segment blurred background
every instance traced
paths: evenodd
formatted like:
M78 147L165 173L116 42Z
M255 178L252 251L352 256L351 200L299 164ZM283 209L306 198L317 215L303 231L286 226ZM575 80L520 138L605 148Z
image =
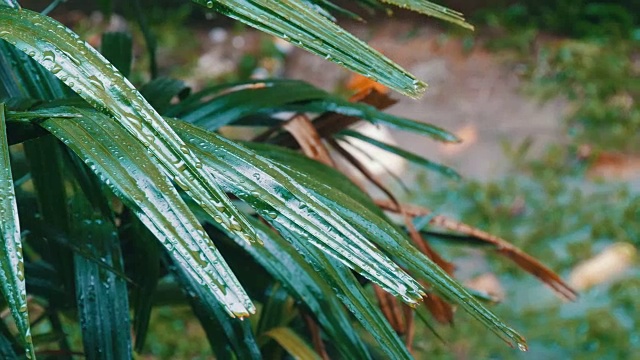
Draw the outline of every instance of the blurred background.
M507 239L554 269L581 293L577 302L565 302L523 271L480 248L464 250L435 241L434 246L459 266L455 274L470 287L491 293L499 302L491 308L529 340L530 352L525 354L512 350L460 311L454 327L419 328L414 347L416 358L461 359L640 359L640 275L637 252L640 241L640 18L640 0L593 1L579 0L486 1L445 1L440 3L464 12L476 29L473 33L429 18L403 12L362 14L365 21L338 19L339 23L431 85L422 99L415 100L392 94L399 102L388 112L435 124L459 135L463 143L442 145L418 136L370 129L372 135L457 169L464 179L455 181L424 171L386 153L371 154L402 180L403 185L384 173L399 198L414 202ZM164 1L165 7L148 7L147 20L157 36L159 73L184 79L195 89L215 82L267 77L300 78L333 92L348 94L360 86L371 86L367 80L272 37L257 32L214 13L205 13L184 1ZM210 358L207 339L187 308L166 308L155 310L146 358ZM128 6L116 6L113 14L97 11L103 2L67 1L52 14L96 46L104 30L128 30L134 34L137 74L142 81L149 63L141 31L124 20L133 16ZM51 1L21 1L26 8L43 10Z

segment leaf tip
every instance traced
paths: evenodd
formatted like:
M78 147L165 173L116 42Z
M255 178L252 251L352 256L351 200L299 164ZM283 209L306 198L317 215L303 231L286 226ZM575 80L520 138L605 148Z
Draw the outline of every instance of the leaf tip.
M418 80L414 78L412 81L411 85L405 86L402 90L401 92L406 95L414 99L418 99L422 97L429 85L422 81Z

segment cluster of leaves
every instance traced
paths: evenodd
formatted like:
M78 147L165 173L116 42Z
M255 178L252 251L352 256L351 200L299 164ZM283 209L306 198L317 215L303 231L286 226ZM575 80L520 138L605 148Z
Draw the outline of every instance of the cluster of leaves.
M23 350L28 357L34 357L34 341L40 354L69 357L73 354L61 322L61 315L79 318L86 355L91 358L130 358L132 346L141 351L159 286L169 286L173 301L189 303L202 323L214 351L219 358L277 358L284 349L295 356L306 358L335 354L347 358L370 358L370 350L355 330L352 315L373 338L379 348L392 358L411 357L398 333L405 334L407 346L412 342L413 313L395 299L416 307L424 298L435 319L451 322L452 304L458 305L509 343L526 350L523 338L499 320L449 274L451 266L430 249L413 220L430 214L427 210L402 206L391 196L389 201L375 202L332 166L321 138L367 174L339 144L349 138L359 138L451 176L452 170L345 129L359 119L414 132L442 141L456 141L454 136L435 126L389 115L375 108L389 105L389 99L374 92L359 95L361 102L347 101L301 82L269 80L217 85L193 94L181 81L158 77L137 89L127 80L131 62L131 39L125 34L104 34L101 54L55 20L19 7L13 0L0 7L0 96L5 104L0 109L3 172L0 184L2 223L2 291L20 337L16 338L3 322L0 343L2 358L11 358ZM409 95L418 95L424 85L386 58L338 27L321 11L305 2L227 1L195 1L356 70ZM573 292L551 271L501 240L460 224L449 227L494 247L571 299ZM259 142L238 143L215 133L221 126L269 126ZM424 1L387 1L461 23L461 17ZM374 307L362 286L373 282L381 308ZM405 215L405 225L392 222L379 207ZM238 320L258 312L256 325ZM447 228L452 222L428 216ZM289 149L299 147L313 160ZM136 336L134 344L128 330L132 325ZM302 338L313 341L314 350Z

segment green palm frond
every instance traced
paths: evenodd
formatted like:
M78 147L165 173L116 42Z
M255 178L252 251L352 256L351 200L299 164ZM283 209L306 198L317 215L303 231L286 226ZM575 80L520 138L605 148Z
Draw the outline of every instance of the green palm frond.
M26 347L26 355L30 358L34 357L33 347L27 306L27 295L25 287L25 278L21 236L13 179L11 169L8 144L6 134L5 106L0 102L0 240L1 244L0 257L0 267L1 291L6 301Z
M152 152L169 176L213 216L220 220L233 231L237 231L250 242L254 237L251 228L243 217L229 201L225 194L216 188L214 181L208 173L199 170L202 165L158 114L119 71L94 49L84 42L72 31L50 18L28 10L16 10L3 6L0 10L0 38L6 40L37 61L95 108L117 120L119 125L125 128L131 135ZM252 307L245 310L252 313Z
M357 38L312 8L305 2L298 0L275 1L261 0L220 0L216 1L192 0L196 3L215 10L223 14L263 31L284 39L293 44L379 82L409 96L416 97L426 90L426 85L398 65Z
M337 170L299 154L283 129L287 114L306 114L320 137L330 141L357 138L448 176L456 177L454 170L345 128L358 119L419 134L438 141L457 142L455 135L430 124L388 114L369 104L349 101L300 81L269 79L211 86L193 94L182 81L159 77L137 89L126 78L132 66L131 37L120 32L103 36L102 55L61 24L48 17L19 7L16 1L3 0L0 13L0 44L0 98L8 107L0 106L0 203L3 251L0 257L2 291L29 356L34 354L29 331L23 261L28 289L45 303L49 339L55 339L63 357L73 353L59 316L68 313L80 320L85 354L91 358L131 358L132 348L142 352L160 285L170 283L172 301L189 304L200 321L217 357L254 359L285 356L312 358L323 354L302 330L305 316L322 332L314 340L326 338L332 352L344 358L375 358L370 348L372 342L391 359L409 359L412 355L366 291L373 283L412 306L419 306L426 292L423 286L469 313L510 344L525 350L524 340L410 242L403 226L386 215L367 194ZM388 59L336 25L332 14L359 17L328 0L193 0L198 3L277 36L413 97L426 86ZM468 27L461 14L426 1L362 0L357 3L373 10L393 4ZM267 126L266 143L233 141L216 133L224 126ZM0 331L0 354L21 353L20 347L9 331ZM21 181L14 186L10 165L25 163ZM345 121L326 131L319 127L331 116ZM11 151L22 156L10 163L8 144L22 144ZM21 260L21 237L26 236L25 259ZM253 322L239 320L254 313L259 319ZM126 329L134 328L135 343ZM369 335L361 337L359 327Z

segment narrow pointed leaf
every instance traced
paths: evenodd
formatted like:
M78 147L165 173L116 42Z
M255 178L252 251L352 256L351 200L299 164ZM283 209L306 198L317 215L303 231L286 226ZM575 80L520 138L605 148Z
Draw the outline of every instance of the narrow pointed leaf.
M460 179L460 175L454 170L446 166L429 160L410 152L389 144L377 140L362 134L362 133L352 130L344 130L339 133L339 137L349 137L357 139L399 156L411 162L437 172L443 175L456 179Z
M293 181L268 160L237 144L182 121L169 120L174 129L189 143L203 160L205 168L220 174L219 179L221 185L252 206L266 220L279 230L285 229L307 239L316 246L378 284L395 295L401 296L407 303L414 303L420 300L423 294L420 286L366 238L352 227L329 207L323 205L298 183Z
M148 231L140 221L133 217L121 229L126 228L125 234L121 234L121 237L126 236L132 244L135 261L132 265L134 276L134 281L136 285L133 291L132 304L134 315L133 328L135 336L135 351L140 352L143 350L149 325L154 297L160 276L160 270L161 248L151 232Z
M186 290L187 295L195 314L198 318L204 329L211 345L218 358L222 359L231 358L231 353L234 352L238 359L261 359L262 357L255 338L252 331L250 322L232 318L227 315L218 300L209 293L205 291L202 286L192 279L182 267L170 266L170 270L174 273Z
M196 3L216 10L226 15L263 31L282 38L293 44L345 67L353 71L360 73L402 93L414 97L419 96L427 86L399 66L319 13L303 1L297 0L276 1L262 0L218 0L214 1L198 0L192 0Z
M262 125L252 123L251 115L270 114L284 111L321 113L333 112L348 116L364 119L373 123L386 125L390 127L431 137L437 140L448 142L458 142L458 138L445 130L430 124L388 114L377 109L373 106L364 103L352 102L322 90L302 81L283 79L269 79L214 86L192 95L180 103L169 107L165 115L172 117L177 117L210 130L216 130L222 126L237 123L244 126L249 125ZM244 117L248 121L241 121Z
M417 250L403 234L399 232L397 227L390 223L375 205L371 199L357 195L360 191L344 185L348 180L343 175L333 173L322 164L317 164L314 171L301 159L296 160L296 156L289 150L282 149L278 150L274 146L261 144L251 144L251 146L280 160L287 160L278 162L278 167L294 180L304 184L318 199L336 211L352 225L383 249L391 254L402 264L414 273L425 279L450 301L458 303L467 311L508 343L517 345L522 348L526 348L524 340L520 335L500 321L497 317L485 308L461 286L429 259ZM349 192L342 193L342 189Z
M69 234L69 224L71 217L66 206L61 208L60 204L66 204L68 199L65 183L65 172L62 166L62 155L63 147L53 136L49 135L24 143L24 148L31 170L31 176L35 190L41 220L35 223L44 224L57 233ZM73 258L71 250L56 241L46 243L47 248L42 253L45 260L55 266L63 285L63 291L74 293L73 272Z
M282 235L287 237L287 240L257 220L249 220L254 222L259 235L273 254L279 256L285 252L293 259L297 258L291 250L286 250L287 242L294 246L295 251L301 255L317 275L318 279L311 279L316 284L312 287L318 287L322 294L328 293L332 295L321 297L315 301L332 301L333 296L339 299L373 337L389 357L393 359L408 359L410 356L401 340L389 325L380 311L369 299L349 268L328 256L307 241L296 236L291 236L285 231ZM340 326L340 322L333 322L329 309L322 308L323 316L330 317L330 324L334 326ZM297 291L301 291L298 276L282 282L295 284ZM336 331L348 331L350 337L357 336L353 331L349 331L350 325L341 330ZM280 268L277 264L269 266L265 265L267 269L275 267ZM364 357L357 356L356 358L369 358L368 354ZM308 303L313 312L313 303ZM319 321L324 317L318 316ZM236 243L239 243L239 239L235 239ZM298 294L304 295L304 291ZM268 261L268 257L263 261Z
M422 135L428 136L436 140L447 142L459 142L460 140L453 134L441 128L430 124L388 114L379 110L372 106L366 104L350 102L340 98L333 96L324 100L308 102L304 104L284 106L282 110L320 113L329 112L333 112L347 116L359 118L370 121L375 124L382 124L389 127Z
M303 229L298 223L287 221L281 214L275 218L282 222L286 222L287 226L279 226L269 214L265 214L264 218L271 222L295 249L302 254L305 258L337 294L340 299L371 334L390 357L396 359L406 359L410 357L404 345L376 307L369 300L348 267L336 259L331 248L324 247L314 241L308 241L308 224ZM220 150L215 156L206 157L202 154L204 161L212 161L225 160L216 165L216 170L225 172L227 181L222 185L237 196L243 197L248 193L252 194L255 198L248 202L259 208L275 209L268 204L255 205L255 200L268 199L270 194L251 184L255 179L254 174L259 171L261 179L267 180L267 174L252 164L258 161L265 162L260 156L234 144L212 133L208 135L200 129L196 128L185 123L176 121L172 126L191 143L211 151ZM285 178L281 178L274 165L270 165L269 170L295 190L297 185L293 184ZM314 200L308 199L308 206L314 208L318 205ZM243 160L239 162L233 161L232 157L238 157ZM384 287L394 294L395 288ZM363 273L363 269L356 266L358 272ZM392 282L397 277L402 275L393 275ZM203 136L202 140L194 140L200 136ZM275 206L279 211L283 206ZM266 186L266 180L260 186ZM242 170L244 174L236 172ZM187 129L185 134L182 129ZM207 148L210 143L212 147Z
M201 169L201 163L159 115L123 76L101 55L66 27L50 18L28 10L17 10L7 7L0 7L0 36L36 60L99 111L113 118L147 149L152 152L167 174L201 206L213 216L219 217L230 230L237 231L249 241L254 238L252 229L223 192L218 189L211 175Z
M472 25L466 22L462 13L450 9L425 0L382 0L383 2L391 4L437 18L453 23L465 28L472 30L474 29Z
M114 273L102 268L93 261L78 254L74 254L74 263L76 283L76 294L84 348L84 352L88 359L130 359L132 348L131 342L128 297L125 281ZM119 242L114 224L110 220L106 219L90 205L82 193L76 193L72 201L71 208L76 219L72 224L71 234L75 242L88 242L94 256L99 257L118 270L122 270L122 260Z
M441 294L448 300L458 304L470 314L510 345L526 350L526 343L523 337L505 324L479 302L461 285L456 281L450 278L448 274L412 245L407 238L392 225L379 216L376 211L372 211L366 206L341 193L329 185L333 182L325 178L310 178L305 174L286 166L280 168L295 180L303 182L317 198L338 213L360 232L373 241L382 249L393 255L394 259L414 274L427 281Z
M340 353L342 358L349 359L367 359L371 357L353 327L346 311L335 295L335 291L331 288L319 273L314 270L294 248L284 239L272 231L265 225L257 221L252 221L258 236L263 242L264 246L257 247L248 245L245 241L232 234L228 234L235 243L247 252L270 274L287 288L289 293L308 308L331 339L341 339L341 341L332 344Z
M128 133L111 118L88 109L75 109L82 118L66 119L50 118L39 124L56 136L80 157L89 167L136 215L157 238L168 251L174 254L180 266L184 267L191 276L213 293L231 315L244 317L255 311L254 306L196 219L167 178L139 142L130 140Z
M244 146L277 163L283 169L289 168L294 169L299 173L305 174L309 177L328 182L327 184L356 201L362 204L383 218L385 214L378 208L368 195L352 182L342 173L336 169L309 158L299 152L293 150L270 144L250 142L244 142Z
M4 104L0 104L0 246L0 288L16 324L25 347L26 355L29 359L35 357L32 341L28 312L21 238L19 221L10 163L9 150L6 135L6 125Z
M210 130L216 130L221 127L232 123L249 115L261 112L267 112L277 110L279 106L299 102L326 98L329 94L322 90L305 83L297 81L280 81L255 82L252 87L241 87L235 90L231 88L202 103L197 103L177 114L175 116L192 123Z

